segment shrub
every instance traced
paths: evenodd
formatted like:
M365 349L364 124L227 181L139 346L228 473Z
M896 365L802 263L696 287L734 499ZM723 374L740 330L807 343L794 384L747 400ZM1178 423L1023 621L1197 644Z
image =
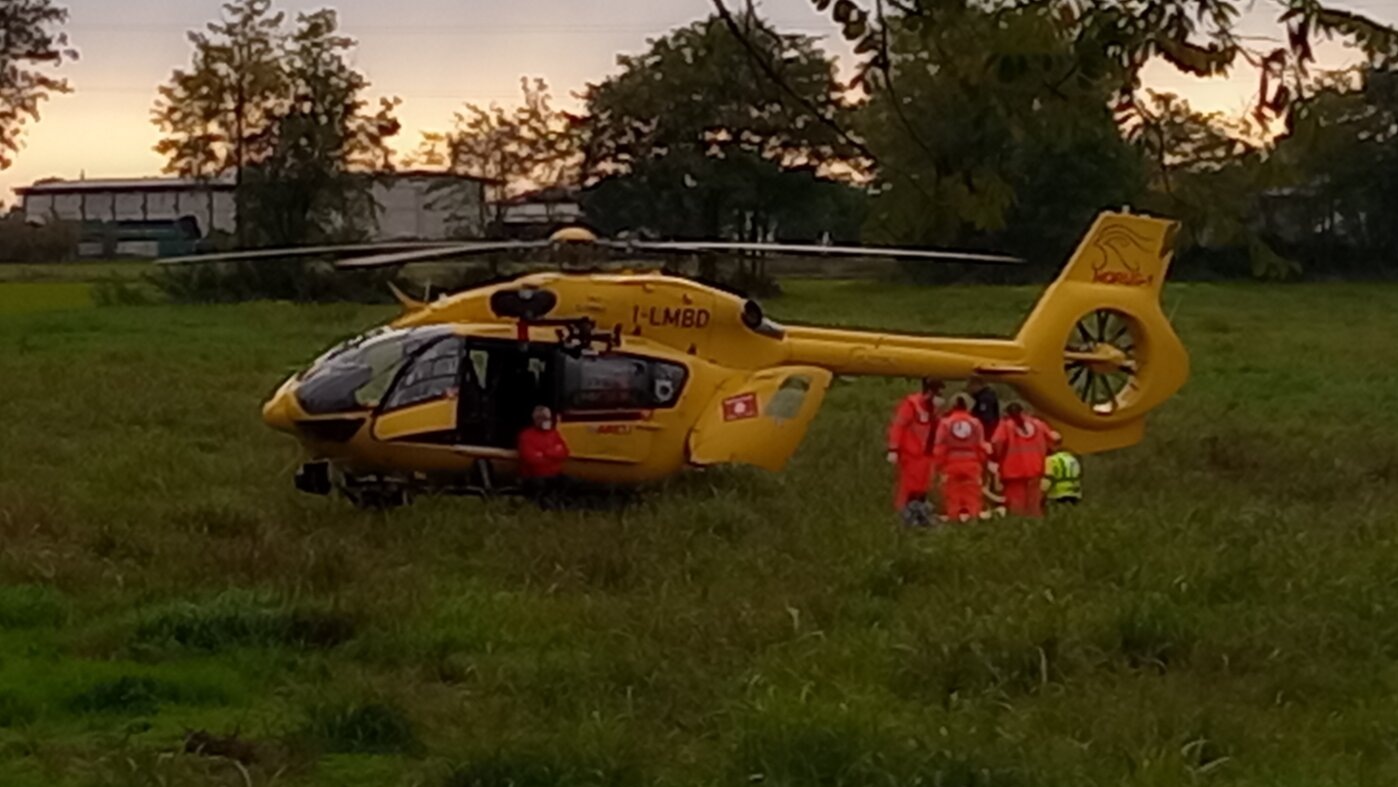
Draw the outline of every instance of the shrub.
M370 701L361 703L316 706L309 710L306 735L324 750L331 753L350 754L410 754L422 749L412 723L404 712L395 705L384 701Z
M1196 613L1154 596L1126 603L1116 619L1114 628L1110 628L1104 633L1109 652L1115 651L1124 659L1127 666L1133 669L1146 669L1164 673L1176 663L1187 658L1197 642L1195 627Z
M412 294L423 289L418 283L405 277L399 269L365 270L340 270L324 262L295 259L277 259L248 262L195 264L161 267L150 279L151 283L171 301L187 303L230 303L259 300L279 300L297 302L328 302L393 303L390 284ZM431 279L433 293L451 292L502 280L485 269L469 267L461 270L434 274Z
M393 274L379 271L343 272L323 263L290 259L264 261L163 266L151 278L151 282L172 301L190 303L230 303L257 300L279 300L299 302L342 301L387 302L392 298L387 286L393 279Z
M943 787L1005 787L1030 783L1017 769L991 766L967 754L925 745L914 739L902 740L877 729L873 719L841 718L838 711L817 718L776 714L754 720L739 738L729 783L759 783L776 787L817 787L821 785L939 785Z
M148 715L157 712L162 701L175 698L176 692L172 686L148 677L128 675L98 682L71 697L67 704L69 709L81 713L135 715Z
M57 592L47 587L31 585L0 587L0 628L17 629L56 625L62 622L66 614L66 607L63 599Z
M23 725L33 721L37 716L37 710L33 704L24 698L10 692L0 692L0 729Z
M596 758L584 756L562 756L529 750L514 750L491 753L458 766L448 775L443 787L574 787L630 787L646 783L637 770L629 766L597 761Z
M19 215L0 218L0 263L32 263L59 262L75 258L78 249L79 235L76 226L63 222L52 222L40 225L29 224Z
M158 294L152 291L149 286L137 283L117 281L105 281L94 284L90 290L93 301L100 306L133 306L148 305L158 301Z
M205 651L215 651L243 646L259 647L286 646L311 649L336 647L355 635L355 621L347 614L321 608L280 604L266 596L231 591L202 603L177 603L153 610L138 623L134 637L136 643L150 646L171 645Z

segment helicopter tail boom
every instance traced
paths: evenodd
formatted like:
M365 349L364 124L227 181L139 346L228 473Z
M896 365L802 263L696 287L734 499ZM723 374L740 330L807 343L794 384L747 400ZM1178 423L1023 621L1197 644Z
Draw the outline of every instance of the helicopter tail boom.
M1188 379L1188 356L1161 308L1160 300L1177 226L1174 222L1130 214L1104 213L1098 218L1059 277L1048 289L1013 340L942 338L792 326L787 333L788 363L817 365L838 374L957 379L979 376L1012 386L1063 433L1066 445L1080 454L1125 448L1142 440L1146 415L1173 395Z

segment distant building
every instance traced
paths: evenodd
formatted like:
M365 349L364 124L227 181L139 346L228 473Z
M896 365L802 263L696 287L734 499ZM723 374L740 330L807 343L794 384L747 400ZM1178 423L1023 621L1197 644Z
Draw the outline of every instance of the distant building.
M204 182L172 178L141 178L143 179L45 180L15 190L21 199L21 207L27 220L36 223L58 220L80 223L133 221L174 221L191 217L201 229L201 235L206 236L211 231L232 232L237 218L231 177Z
M58 220L80 223L84 228L83 255L161 256L179 252L214 233L232 234L236 231L237 213L233 179L227 176L207 181L166 178L76 180L45 180L16 190L21 199L20 208L26 220L36 223ZM382 175L374 183L373 196L380 208L372 240L436 240L483 237L486 225L485 180L441 173L414 171Z
M384 241L411 240L439 240L485 237L487 224L486 188L493 182L481 178L429 171L406 171L383 176L374 184L373 196L380 208L374 239Z
M531 192L500 201L497 206L502 235L512 238L545 238L559 228L584 221L584 214L575 190L558 187Z

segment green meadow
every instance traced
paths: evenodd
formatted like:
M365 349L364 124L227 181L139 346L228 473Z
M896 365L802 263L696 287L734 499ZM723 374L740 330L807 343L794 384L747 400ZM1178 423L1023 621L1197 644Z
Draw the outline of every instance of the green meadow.
M392 317L385 307L261 303L232 306L108 305L84 281L110 278L101 267L89 275L11 275L0 284L0 784L9 787L166 785L507 787L686 785L1057 787L1188 784L1315 787L1398 783L1398 383L1398 287L1371 285L1170 285L1165 303L1194 358L1190 385L1154 416L1142 446L1086 460L1088 505L1041 523L1007 521L920 533L895 527L882 430L907 381L841 380L787 472L695 471L616 509L541 513L512 500L427 499L385 514L292 490L298 448L259 423L261 400L328 344ZM1034 289L797 280L767 306L778 319L947 333L1010 334L1038 296Z

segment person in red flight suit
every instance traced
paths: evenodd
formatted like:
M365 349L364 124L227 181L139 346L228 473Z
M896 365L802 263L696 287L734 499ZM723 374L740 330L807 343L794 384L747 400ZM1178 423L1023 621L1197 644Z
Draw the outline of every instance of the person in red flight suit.
M1012 403L1008 407L991 440L993 455L998 462L1008 512L1012 515L1037 518L1043 516L1043 507L1041 483L1046 460L1058 435L1047 423L1027 413L1019 403Z
M535 408L532 415L532 425L522 430L518 437L519 475L526 495L544 508L552 507L561 487L563 466L570 455L568 446L556 428L553 414L548 407L541 406Z
M941 381L928 378L922 381L921 390L904 398L898 405L888 431L887 444L887 461L898 468L898 481L895 489L894 508L908 524L922 525L930 524L930 509L927 503L927 495L932 481L934 440L937 423L938 394L943 388Z
M980 518L983 506L983 492L982 481L990 452L981 423L970 411L971 403L970 397L959 393L953 400L951 410L941 419L936 431L933 462L941 478L942 508L943 521L957 520L965 522Z

